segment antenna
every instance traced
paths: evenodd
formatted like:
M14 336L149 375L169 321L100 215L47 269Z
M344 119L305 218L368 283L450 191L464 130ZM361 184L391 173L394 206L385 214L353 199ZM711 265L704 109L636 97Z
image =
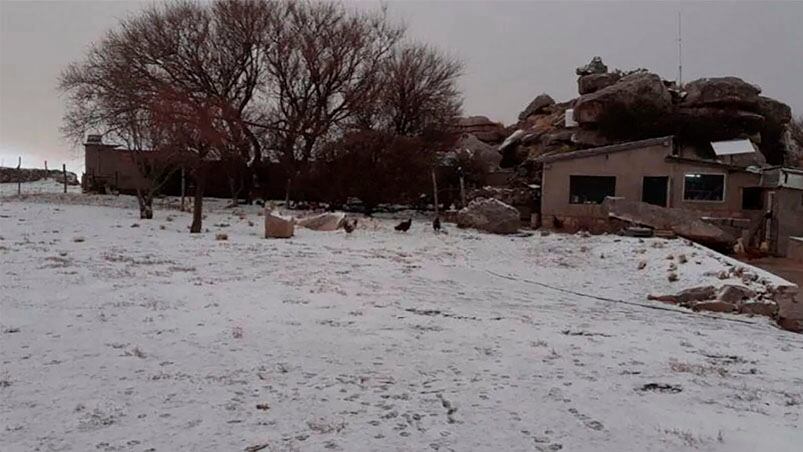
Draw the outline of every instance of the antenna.
M678 11L678 33L677 37L678 49L678 76L677 83L679 89L682 85L682 28L681 13L682 12Z

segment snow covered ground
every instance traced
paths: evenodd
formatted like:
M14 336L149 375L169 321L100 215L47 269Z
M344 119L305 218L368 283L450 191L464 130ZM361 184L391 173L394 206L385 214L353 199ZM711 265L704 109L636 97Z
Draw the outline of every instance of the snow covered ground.
M395 233L392 220L365 221L355 233L297 230L297 237L286 241L262 239L262 218L255 207L228 209L210 200L205 234L189 235L190 213L156 208L156 220L139 221L133 198L69 195L0 199L0 449L6 451L53 450L215 451L248 450L283 451L302 450L651 451L656 450L797 451L803 443L803 336L781 331L765 318L656 310L668 306L646 300L647 293L671 293L691 285L730 283L705 274L733 263L685 241L558 235L523 237L492 236L447 226L448 234L433 235L428 222L416 221L409 233ZM634 303L618 303L567 293L559 288ZM679 282L668 282L667 267L678 264ZM228 241L215 241L219 232L228 233ZM649 261L645 270L636 269L641 259Z

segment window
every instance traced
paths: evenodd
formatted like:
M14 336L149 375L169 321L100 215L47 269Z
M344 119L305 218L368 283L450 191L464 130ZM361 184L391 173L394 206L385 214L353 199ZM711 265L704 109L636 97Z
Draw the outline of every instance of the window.
M761 187L746 187L742 189L742 210L759 210L763 209L764 205L763 200L763 191Z
M724 201L725 181L725 175L721 174L706 174L697 173L693 174L686 174L684 178L684 200L689 201L700 201L719 202Z
M605 197L615 195L616 177L610 176L570 176L570 204L601 204Z

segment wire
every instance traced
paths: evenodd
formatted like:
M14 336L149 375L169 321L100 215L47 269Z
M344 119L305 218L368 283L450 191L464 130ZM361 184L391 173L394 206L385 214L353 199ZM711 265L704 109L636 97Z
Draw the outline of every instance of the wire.
M500 274L486 269L485 271L491 275L505 279L536 285L557 291L594 299L604 301L624 304L657 310L665 311L682 314L704 317L718 320L722 320L753 325L758 323L745 320L709 315L695 312L645 304L610 298L592 295L563 288L536 281Z

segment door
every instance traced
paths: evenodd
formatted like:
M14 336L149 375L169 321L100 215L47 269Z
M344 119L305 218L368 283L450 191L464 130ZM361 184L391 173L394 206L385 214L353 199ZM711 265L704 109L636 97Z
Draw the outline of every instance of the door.
M657 177L643 177L642 201L651 204L663 207L667 207L668 193L668 176L661 176Z

